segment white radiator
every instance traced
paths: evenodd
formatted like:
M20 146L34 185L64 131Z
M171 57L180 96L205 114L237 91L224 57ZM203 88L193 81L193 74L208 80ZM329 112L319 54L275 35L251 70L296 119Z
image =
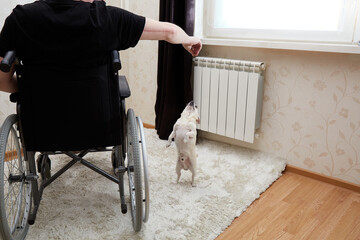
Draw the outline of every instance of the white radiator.
M205 131L251 143L254 143L254 138L255 130L260 127L263 92L263 83L264 79L263 74L265 67L264 63L260 62L254 62L226 59L201 57L197 57L193 59L195 63L194 70L194 102L198 105L200 114L200 124L198 124L198 129Z

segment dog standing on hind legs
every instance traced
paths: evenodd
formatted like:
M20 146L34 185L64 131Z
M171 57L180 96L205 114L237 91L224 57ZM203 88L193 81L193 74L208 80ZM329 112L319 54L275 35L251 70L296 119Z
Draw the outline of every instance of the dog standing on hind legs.
M169 147L174 139L178 154L178 158L176 168L177 178L177 182L179 181L181 174L182 169L186 170L190 170L192 173L192 187L196 186L195 182L196 170L196 163L197 155L195 146L197 133L196 128L196 123L199 123L200 121L198 112L197 107L192 100L185 108L181 114L181 116L176 122L173 127L173 130L169 136L167 145L165 146Z

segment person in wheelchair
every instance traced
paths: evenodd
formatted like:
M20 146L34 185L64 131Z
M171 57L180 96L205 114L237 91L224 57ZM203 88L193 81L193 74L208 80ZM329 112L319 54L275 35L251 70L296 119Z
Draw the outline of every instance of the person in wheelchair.
M170 23L156 21L152 19L137 15L122 9L106 5L105 1L81 0L41 0L24 6L18 5L6 20L0 35L0 62L7 51L16 50L17 56L32 64L38 64L46 62L47 64L58 63L77 66L88 66L106 61L107 53L111 50L124 50L130 47L135 47L139 40L163 40L175 44L182 44L187 51L194 56L198 55L202 46L200 39L189 36L179 27ZM12 72L6 74L0 72L0 91L13 92L17 91L17 85Z
M0 91L11 93L10 99L17 103L17 113L8 117L0 129L0 208L0 235L5 239L25 239L30 224L34 224L43 191L52 182L77 162L81 163L119 185L122 213L128 212L124 194L123 174L127 173L129 181L130 205L134 230L139 231L143 222L148 220L148 187L147 180L143 183L141 173L144 169L144 179L147 178L145 140L143 136L141 119L135 116L132 108L125 113L125 99L131 94L125 77L117 75L121 67L118 51L137 46L138 40L164 40L170 43L182 45L193 57L199 55L202 45L198 38L189 36L179 27L173 24L154 20L108 5L104 1L82 0L41 0L30 4L18 5L7 18L0 34ZM95 166L83 158L87 153L100 150L111 151L111 159L116 177ZM65 154L73 159L51 177L50 171L50 158L51 154ZM145 199L141 196L145 185ZM37 169L42 180L38 181ZM142 152L143 164L140 160Z

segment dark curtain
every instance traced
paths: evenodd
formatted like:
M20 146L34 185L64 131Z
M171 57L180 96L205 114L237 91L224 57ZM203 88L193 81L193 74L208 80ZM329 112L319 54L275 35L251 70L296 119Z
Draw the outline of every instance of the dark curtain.
M181 44L170 44L164 41L159 41L158 60L158 72L157 81L158 87L155 108L156 117L155 122L155 127L160 138L161 139L167 139L171 132L174 124L179 117L186 104L193 99L193 93L191 85L192 60L192 56L183 48ZM183 29L188 35L192 36L194 29L194 17L195 13L194 4L195 0L160 0L160 15L159 20L174 23Z

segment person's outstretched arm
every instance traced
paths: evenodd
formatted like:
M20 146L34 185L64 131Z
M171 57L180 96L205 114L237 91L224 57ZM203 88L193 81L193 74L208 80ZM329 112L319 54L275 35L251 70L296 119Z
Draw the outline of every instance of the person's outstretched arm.
M9 92L7 93L12 93L17 91L17 81L15 76L14 75L14 69L15 71L14 64L13 66L9 72L5 73L0 70L0 91ZM1 58L0 56L0 63L3 59L2 56Z
M197 56L202 48L202 44L199 38L195 37L188 36L180 27L174 24L166 22L162 22L158 21L148 18L146 18L145 26L142 34L140 38L142 40L164 40L170 43L175 44L182 44L185 49L193 56Z

